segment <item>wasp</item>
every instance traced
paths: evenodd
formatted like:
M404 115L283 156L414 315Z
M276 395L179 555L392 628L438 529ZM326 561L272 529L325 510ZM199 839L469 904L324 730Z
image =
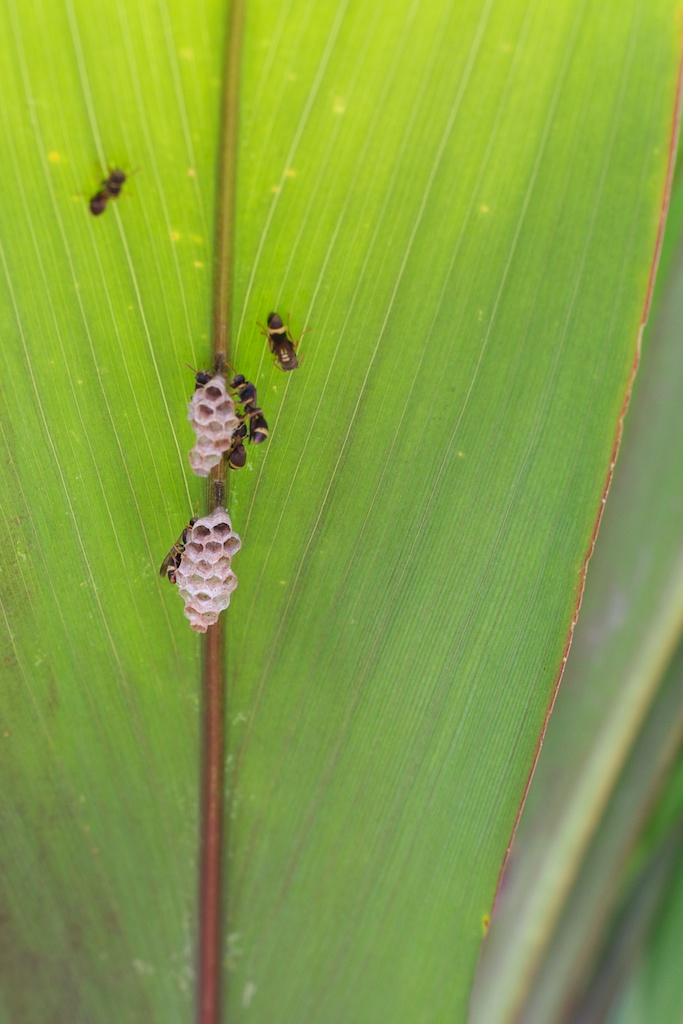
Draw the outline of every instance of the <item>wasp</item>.
M207 371L198 371L189 364L185 363L185 364L195 375L195 391L205 386L215 375Z
M205 371L195 371L195 391L198 390L208 384L210 380L212 380L215 375L209 373Z
M300 365L296 352L301 336L296 342L292 339L288 328L276 312L271 312L267 319L267 329L261 323L257 324L262 328L262 332L268 339L270 351L275 357L274 363L283 371L291 371Z
M176 572L180 565L187 541L188 532L198 520L195 518L191 518L188 525L184 528L179 538L174 544L164 559L160 568L160 576L167 575L169 581L172 585L176 583Z
M262 410L257 404L257 391L255 385L247 380L242 374L235 376L230 382L230 386L236 393L236 401L244 407L243 428L245 424L245 420L249 420L249 442L255 444L260 444L268 438L268 425ZM242 436L246 435L246 430ZM246 462L246 452L244 457Z
M230 386L236 393L235 397L238 403L246 407L256 407L257 393L255 385L247 380L243 375L239 374L234 377L230 382Z
M232 439L232 444L225 456L228 462L229 468L234 470L243 468L247 459L246 450L243 442L247 435L247 426L243 421L238 428L233 432Z
M105 210L109 200L118 198L121 192L123 185L128 177L123 170L117 168L115 169L109 169L109 176L101 182L101 187L89 201L89 208L92 215L97 216L102 214Z
M249 418L249 442L255 444L259 444L266 440L269 432L267 422L264 417L262 409L257 406L248 410L245 418Z

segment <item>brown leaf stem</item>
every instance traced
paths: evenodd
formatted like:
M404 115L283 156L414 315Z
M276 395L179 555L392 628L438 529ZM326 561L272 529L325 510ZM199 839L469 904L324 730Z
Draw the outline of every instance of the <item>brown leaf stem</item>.
M208 630L204 647L201 754L202 760L199 883L199 919L197 1013L198 1024L218 1024L221 1020L221 993L223 929L222 924L222 856L224 837L225 692L225 638L224 615ZM233 276L235 199L240 70L244 16L244 0L232 0L226 33L219 161L218 167L212 339L214 365L230 359L230 321ZM209 511L224 502L225 468L222 461L212 472L209 484Z

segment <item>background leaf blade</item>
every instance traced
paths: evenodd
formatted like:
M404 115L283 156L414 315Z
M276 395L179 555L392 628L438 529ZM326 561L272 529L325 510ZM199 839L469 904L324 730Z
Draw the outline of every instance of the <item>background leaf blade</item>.
M559 666L631 366L661 210L678 53L671 31L674 3L595 12L562 4L550 19L538 5L394 6L253 5L248 11L240 162L235 361L256 383L273 428L272 443L234 483L230 509L245 542L228 627L233 768L228 966L232 1018L293 1019L362 1020L369 1012L436 1021L463 1012L481 931ZM10 986L4 999L42 1022L54 961L75 984L53 998L74 1019L105 1020L115 1001L122 1019L187 1019L192 962L194 880L197 645L156 569L201 491L186 471L188 363L201 364L208 349L210 245L223 10L118 6L106 39L88 7L1 8L16 56L4 69L4 141L18 169L0 212L5 261L0 313L11 344L2 353L12 461L2 468L27 516L21 532L10 524L17 589L8 604L19 682L10 720L19 785L4 810L18 849L7 868L17 944L44 956L33 990ZM19 803L39 791L61 812L50 843L55 906L86 935L79 952L62 941L56 914L33 901L33 925L25 924L21 846L41 855ZM265 344L254 325L273 306L292 314L295 331L312 322L303 370L284 379L268 368ZM97 158L142 167L117 205L97 222L86 213L88 167ZM637 130L643 162L624 171ZM599 88L605 108L579 113ZM48 726L52 679L60 698ZM35 743L34 715L40 715L44 744Z

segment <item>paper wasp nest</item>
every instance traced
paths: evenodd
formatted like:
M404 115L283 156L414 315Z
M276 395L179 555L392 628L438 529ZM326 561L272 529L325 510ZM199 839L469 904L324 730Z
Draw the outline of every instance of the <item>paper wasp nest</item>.
M176 573L176 582L185 602L185 614L194 630L203 633L207 631L208 626L216 622L221 611L228 607L231 593L237 585L237 579L231 568L231 558L241 547L240 538L233 532L230 518L226 508L218 507L213 513L197 520L188 533L183 555Z
M189 404L188 417L197 436L197 443L189 453L190 464L195 474L202 477L207 477L212 467L218 465L225 451L231 447L233 431L241 424L236 414L233 400L227 391L224 376L216 375L205 385L196 390Z

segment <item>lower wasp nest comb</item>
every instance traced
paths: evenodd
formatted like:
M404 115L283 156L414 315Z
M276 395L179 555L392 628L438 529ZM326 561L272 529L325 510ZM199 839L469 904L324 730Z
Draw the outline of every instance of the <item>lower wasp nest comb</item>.
M225 378L218 374L196 389L188 406L188 417L197 436L197 441L189 456L191 467L196 475L204 477L209 475L211 468L219 464L223 455L232 445L234 431L240 424L232 398L226 388Z
M185 602L185 614L195 632L206 633L208 626L216 622L221 611L227 608L230 602L230 595L237 585L237 579L231 568L232 556L241 548L241 539L233 532L230 518L226 509L219 506L210 515L197 519L187 534L184 551L174 577Z

